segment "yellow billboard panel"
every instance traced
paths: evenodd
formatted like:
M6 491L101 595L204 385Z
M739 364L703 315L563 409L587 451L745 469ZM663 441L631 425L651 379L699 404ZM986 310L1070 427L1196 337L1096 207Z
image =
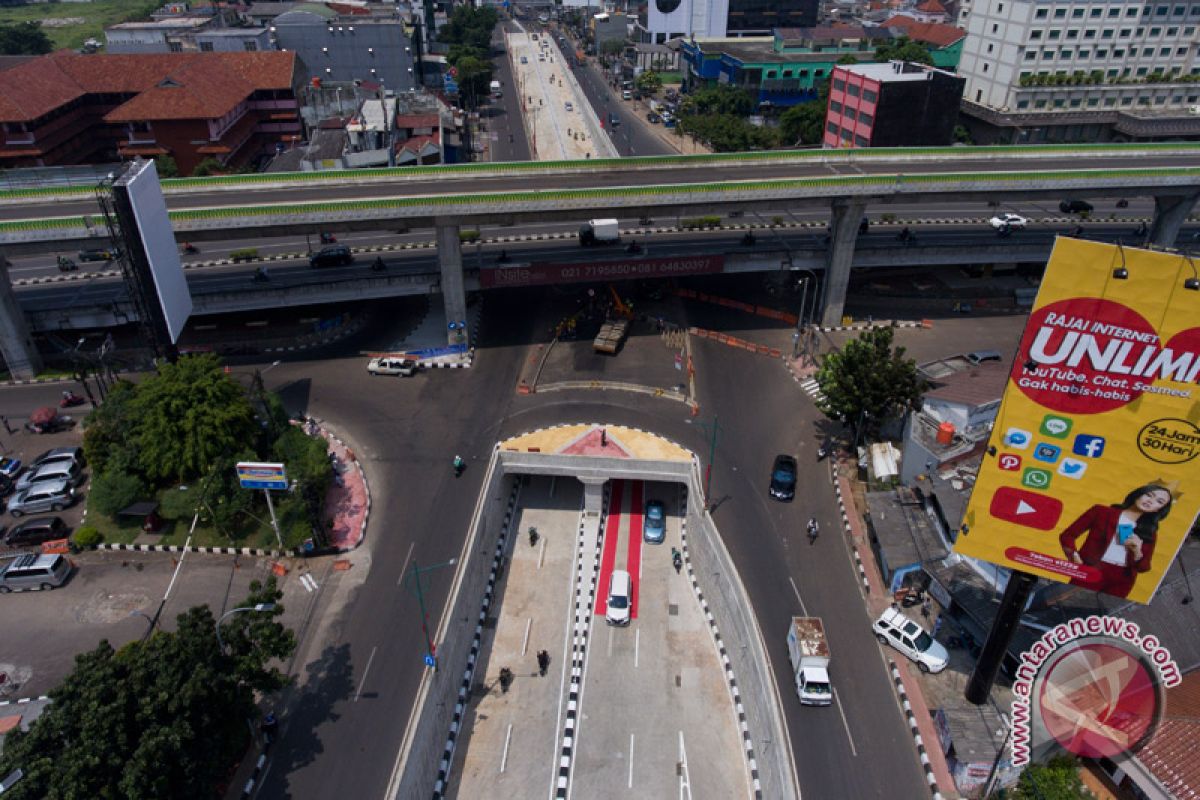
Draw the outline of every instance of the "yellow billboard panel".
M1018 570L1144 603L1149 602L1193 524L1200 504L1200 299L1194 264L1182 257L1060 237L1056 243L1018 350L956 546L957 552Z

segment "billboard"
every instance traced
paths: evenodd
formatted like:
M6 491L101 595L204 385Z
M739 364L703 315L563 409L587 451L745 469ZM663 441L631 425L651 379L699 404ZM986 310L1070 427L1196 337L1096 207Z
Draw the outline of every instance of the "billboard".
M1179 255L1131 249L1061 237L1056 243L1033 309L1024 331L955 550L1009 568L1144 603L1149 602L1196 519L1200 496L1197 456L1200 452L1200 293L1193 262Z
M286 491L289 485L285 470L284 463L238 462L236 466L236 472L241 488L248 489L268 489Z
M155 299L163 317L170 343L176 342L193 309L193 303L184 273L154 160L135 160L116 183L119 198L127 198L136 229L138 243L131 243L136 252L130 254L137 266L143 254L152 277ZM133 231L126 231L129 238Z

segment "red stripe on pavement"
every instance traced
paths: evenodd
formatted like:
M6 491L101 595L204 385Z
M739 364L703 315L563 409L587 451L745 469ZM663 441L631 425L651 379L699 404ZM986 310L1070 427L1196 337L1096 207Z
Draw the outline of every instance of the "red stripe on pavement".
M632 577L631 584L630 613L631 619L637 619L638 601L640 594L640 560L643 536L644 514L643 498L645 485L643 481L635 481L632 485L631 511L630 515L629 538L627 545L627 569Z
M607 597L611 575L614 568L621 515L622 492L624 480L613 480L610 496L609 510L604 533L602 556L596 594L595 615L605 615L607 610Z

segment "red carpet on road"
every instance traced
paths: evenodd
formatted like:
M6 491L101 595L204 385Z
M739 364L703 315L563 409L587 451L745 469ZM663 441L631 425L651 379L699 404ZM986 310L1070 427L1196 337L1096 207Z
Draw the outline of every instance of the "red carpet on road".
M596 594L595 615L605 615L607 611L607 599L611 576L614 566L617 549L617 542L620 524L622 499L624 481L612 480L608 513L605 527L601 562Z

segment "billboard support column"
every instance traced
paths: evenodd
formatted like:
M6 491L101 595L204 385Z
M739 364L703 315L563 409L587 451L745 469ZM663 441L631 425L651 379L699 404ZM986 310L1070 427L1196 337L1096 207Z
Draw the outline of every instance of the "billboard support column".
M1014 570L1010 576L996 616L966 687L964 697L977 706L986 703L1009 644L1019 624L1030 594L1037 583L1037 576Z
M0 254L0 354L14 379L33 379L42 366L40 355L30 335L27 322L24 314L17 302L8 273L9 262Z
M456 221L438 220L436 224L436 237L441 288L448 327L448 345L464 344L468 342L468 336L466 328L466 306L460 233L460 228Z
M865 205L861 202L838 202L833 203L828 258L828 268L824 285L825 292L822 324L826 326L839 326L842 316L857 236Z
M1197 194L1187 196L1160 195L1155 197L1155 209L1148 240L1150 244L1160 247L1173 247L1182 226L1196 204Z

